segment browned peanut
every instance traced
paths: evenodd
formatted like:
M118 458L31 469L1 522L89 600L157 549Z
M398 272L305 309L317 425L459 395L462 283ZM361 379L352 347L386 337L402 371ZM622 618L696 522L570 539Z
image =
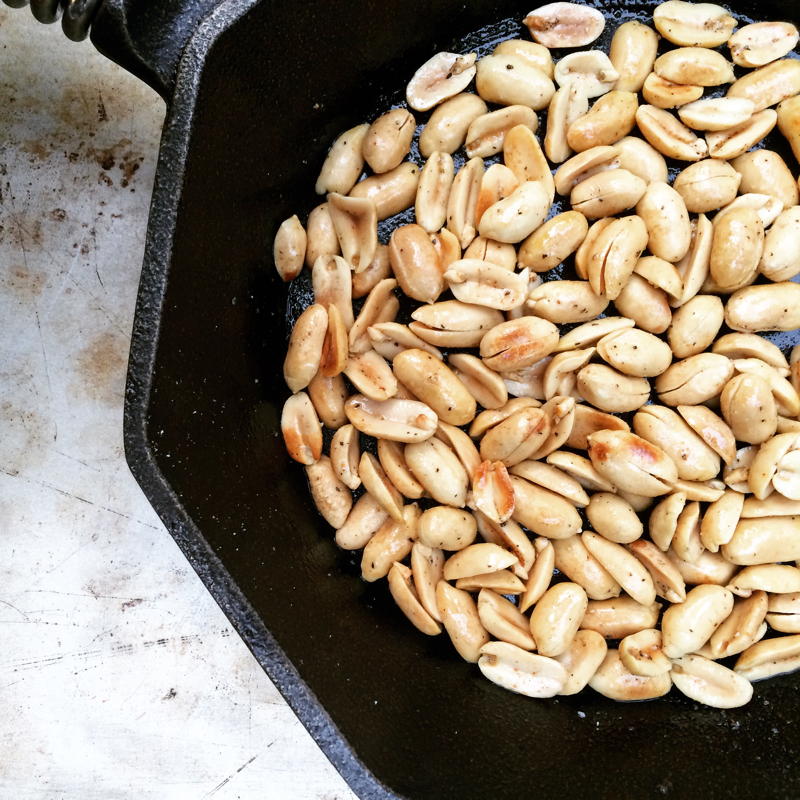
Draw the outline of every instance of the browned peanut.
M341 375L331 378L324 377L318 372L308 386L308 392L317 414L324 425L334 431L347 422L344 407L348 394Z
M588 224L584 215L576 211L567 211L553 217L536 229L520 246L518 260L520 266L529 268L536 272L548 271L561 263L578 248L585 238L588 231Z
M375 173L384 173L397 167L409 151L416 125L413 115L408 110L399 108L385 113L376 119L369 127L363 140L362 151L364 158Z
M387 520L370 540L364 548L361 565L362 577L365 581L371 582L387 576L392 566L396 562L401 561L410 553L417 536L417 524L420 513L419 507L415 504L404 507L402 520Z
M612 542L590 531L584 531L581 537L585 547L631 598L643 605L648 606L655 602L656 592L654 584L649 572L643 564L622 545Z
M314 294L315 302L328 308L332 305L337 309L335 313L347 332L353 326L352 292L351 271L350 267L344 259L338 256L319 256L312 269L312 286Z
M377 211L374 202L367 198L346 197L335 193L330 193L327 198L327 207L343 256L356 272L360 272L367 268L373 260L377 246Z
M570 202L574 209L581 212L589 219L596 219L616 214L635 205L643 195L647 187L642 179L624 169L612 169L591 176L577 184L571 191Z
M569 2L554 2L540 7L526 16L523 21L535 41L549 48L580 47L590 43L599 37L605 26L605 19L600 11L587 6Z
M401 288L406 295L423 302L434 302L444 288L444 280L438 265L438 257L426 232L420 225L411 224L398 227L392 233L389 246L389 253L393 271Z
M295 393L305 388L317 373L322 355L322 349L327 327L327 312L322 305L314 304L307 307L297 320L291 334L283 367L284 378L291 391Z
M487 366L492 369L503 372L518 370L531 365L548 355L554 350L558 342L558 329L552 322L536 317L523 317L516 320L509 320L494 327L483 336L480 343L480 354Z
M720 465L719 456L673 411L663 406L649 405L637 412L633 421L633 427L636 434L662 449L676 464L678 475L682 479L700 481L713 479L719 473Z
M777 119L777 113L772 109L765 109L754 114L749 120L729 129L716 132L708 132L705 137L707 142L710 156L720 159L730 159L740 156L764 138L775 126Z
M595 631L601 634L605 639L620 639L644 629L655 627L658 619L660 604L654 603L650 606L643 606L629 597L623 595L618 598L599 601L589 601L581 626L582 629Z
M432 113L419 138L420 153L427 159L435 151L451 154L464 144L469 127L474 120L488 111L487 106L481 98L471 93L462 93L454 96L437 106Z
M541 70L515 55L493 55L482 57L477 63L476 88L478 93L485 101L502 105L524 105L536 110L546 108L555 91L555 87L551 79Z
M553 540L553 546L555 554L555 565L558 570L584 589L589 599L600 600L618 596L621 590L620 586L593 555L589 553L582 541L580 536L575 535L565 539Z
M742 177L725 161L714 159L704 159L687 167L675 178L674 189L683 197L687 210L693 213L703 213L720 209L735 199Z
M273 258L276 269L282 280L287 282L295 279L302 269L306 253L307 241L307 234L296 214L281 223L275 236L273 248Z
M467 155L471 159L476 157L487 158L503 151L506 134L513 128L519 125L524 125L534 132L538 129L538 120L535 112L529 106L516 104L477 116L471 123L467 132L465 148Z
M351 197L371 199L375 206L378 221L385 219L409 208L413 205L420 177L420 171L418 166L412 162L407 161L384 173L374 175L357 183L350 192Z
M749 99L754 103L755 111L760 111L800 93L800 62L794 59L780 59L745 75L734 82L728 91L728 97L743 97Z
M671 406L684 405L697 405L717 396L733 374L733 367L729 360L712 353L702 353L676 362L655 380L655 389L663 403Z
M508 393L502 377L484 364L479 358L466 353L454 353L449 356L449 363L455 374L479 404L487 409L498 408L502 407L508 400Z
M583 404L576 404L574 411L574 419L572 429L566 443L568 447L584 450L588 448L587 438L590 434L599 430L629 430L628 424L618 417L605 413Z
M332 192L347 194L355 184L363 170L364 160L362 153L363 142L370 127L367 123L357 126L344 132L336 139L327 155L316 183L315 188L316 193L322 195Z
M369 350L363 353L353 354L348 358L346 368L344 372L347 377L362 394L375 401L385 401L397 394L397 383L387 362L375 350Z
M705 157L708 152L707 144L669 112L651 105L643 105L637 110L636 119L639 129L650 144L664 156L683 161L697 161Z
M483 461L472 475L473 506L492 521L501 524L507 521L513 512L515 503L514 492L505 465L499 461Z
M489 640L489 635L481 624L476 605L470 594L452 586L442 579L436 587L437 604L444 627L457 651L466 661L475 663L479 661L481 649Z
M709 3L692 3L681 0L669 0L658 5L653 14L653 20L656 28L668 41L679 45L711 48L720 46L727 41L736 25L736 20L721 6Z
M476 223L479 223L484 213L490 206L507 197L520 186L520 182L516 176L509 167L499 163L491 165L482 176L478 196L475 213ZM472 243L467 251L468 254L473 247ZM479 238L485 241L484 236ZM512 269L515 262L512 260ZM490 257L484 260L492 260Z
M329 458L323 455L314 463L305 467L307 477L311 494L317 509L326 521L334 528L340 528L345 522L352 506L353 500L351 492L336 476Z
M641 563L646 567L652 578L657 594L672 603L679 603L684 601L686 596L685 582L677 568L655 544L643 539L631 542L628 548Z
M586 114L578 118L569 125L567 133L567 141L571 149L577 152L581 152L596 146L605 146L614 144L629 134L635 125L635 117L638 106L637 94L631 92L614 90L599 99Z
M698 85L676 83L652 72L645 78L642 89L643 98L648 104L661 109L671 109L685 105L702 97L703 93L703 87Z
M352 286L352 298L359 298L369 294L379 282L391 276L391 269L388 246L382 244L378 244L373 260L367 268L361 272L351 274Z
M441 628L436 619L431 616L421 603L413 584L412 570L399 562L394 562L388 574L388 586L393 598L399 607L416 628L427 635L436 635L441 632Z
M458 239L462 249L467 247L477 233L476 227L477 221L476 212L481 182L484 172L484 167L482 158L473 157L457 173L450 191L447 209L447 227Z
M454 425L465 425L475 417L476 404L474 399L463 384L456 376L440 359L420 349L408 349L396 356L393 363L394 372L398 379L411 390L413 394L435 411L440 419Z
M530 617L530 631L536 643L537 649L542 655L554 657L562 654L568 649L580 626L587 608L587 595L582 587L574 583L565 582L550 587L536 604Z
M631 433L616 431L600 431L589 436L589 456L596 470L621 490L648 497L653 497L668 493L671 489L670 484L677 480L677 469L671 458L660 448Z
M566 538L579 532L581 528L580 516L572 504L559 495L515 476L510 476L515 495L515 508L512 518L538 535L555 539Z
M507 466L511 466L530 457L539 450L546 440L550 432L550 426L547 414L541 408L527 407L514 412L490 429L481 440L480 453L483 460L503 461Z
M615 89L632 93L640 91L645 79L652 69L657 51L658 37L649 27L637 21L628 21L617 28L611 41L609 58L619 74Z
M283 407L281 419L281 430L287 450L291 458L305 465L313 464L320 458L322 451L322 434L320 422L316 412L306 392L300 392L288 398Z
M721 299L713 295L697 295L674 312L668 335L669 345L675 357L682 359L705 351L715 339L724 319L724 310Z
M682 47L668 52L657 58L653 67L654 71L658 76L677 83L704 86L718 86L725 83L730 83L734 81L733 65L729 62L718 52L701 47Z
M310 212L307 222L307 242L305 258L306 266L312 267L319 255L336 255L341 252L338 240L329 211L328 203L321 203Z

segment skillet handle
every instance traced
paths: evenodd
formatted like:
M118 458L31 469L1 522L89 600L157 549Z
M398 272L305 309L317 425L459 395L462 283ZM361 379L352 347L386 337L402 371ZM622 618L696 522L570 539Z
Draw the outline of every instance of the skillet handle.
M103 0L91 27L91 41L100 52L151 86L168 102L173 93L178 65L185 46L203 19L225 0L121 0Z
M91 40L98 50L152 87L168 102L173 92L179 60L186 45L203 18L225 0L1 0L11 8L22 8L30 2L32 15L39 21L47 24L55 22L60 18L65 36L74 41L83 41L91 29Z

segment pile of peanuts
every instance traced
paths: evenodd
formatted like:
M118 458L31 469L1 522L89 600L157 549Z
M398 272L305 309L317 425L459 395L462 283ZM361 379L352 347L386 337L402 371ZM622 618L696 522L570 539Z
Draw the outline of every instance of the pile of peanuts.
M601 35L606 19L591 7L557 1L524 18L533 40L505 40L487 56L439 52L416 72L407 87L407 104L341 134L327 154L315 188L326 200L309 214L305 228L295 215L281 224L273 244L276 269L286 282L310 266L314 300L295 321L283 368L290 391L280 422L289 456L305 466L313 500L343 549L362 550L363 580L388 579L389 592L409 621L426 635L448 634L457 652L497 685L535 698L574 694L587 686L616 701L664 696L672 686L697 702L728 709L750 701L753 681L800 669L800 351L788 356L760 333L800 328L800 210L796 177L777 151L757 148L776 125L800 160L800 61L788 56L799 40L794 24L768 21L742 26L721 6L670 0L654 8L653 27L627 21L613 33L609 51L578 49L554 62L551 49L583 48ZM387 245L378 242L377 223L414 206L416 223L395 225ZM409 109L430 113L418 139L424 167L408 159L419 122ZM569 198L570 210L555 214L555 194ZM544 109L547 113L542 145L536 133ZM323 426L333 433L325 455Z

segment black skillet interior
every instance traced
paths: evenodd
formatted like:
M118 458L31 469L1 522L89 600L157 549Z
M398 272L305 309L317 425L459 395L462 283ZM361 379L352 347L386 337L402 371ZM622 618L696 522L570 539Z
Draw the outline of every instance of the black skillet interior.
M795 767L800 737L795 676L758 684L752 704L732 711L709 710L674 694L658 702L620 705L587 691L578 696L539 702L501 691L455 655L443 636L431 640L413 629L394 606L384 584L368 585L360 580L357 558L339 551L309 500L302 469L286 457L277 422L287 393L280 376L287 331L286 290L271 267L271 240L280 221L296 211L302 217L317 202L312 187L326 148L337 133L401 101L406 82L417 66L439 49L488 51L493 41L527 34L518 22L530 8L506 2L399 3L374 0L310 0L306 3L262 2L217 40L204 67L179 206L148 407L145 376L132 368L128 414L128 450L132 468L166 521L173 523L182 507L196 526L171 523L172 532L232 621L348 780L365 796L384 792L366 777L365 768L394 793L412 798L611 797L799 797L800 773ZM602 4L611 30L627 18L649 18L653 6L632 1ZM760 19L797 17L797 7L772 2L737 8ZM156 334L145 325L155 318L146 271L139 308L138 342ZM354 751L356 761L317 711L314 696ZM147 414L147 442L138 439L130 421ZM292 678L269 633L310 690ZM156 497L159 469L175 494ZM228 587L219 564L227 570L242 595Z

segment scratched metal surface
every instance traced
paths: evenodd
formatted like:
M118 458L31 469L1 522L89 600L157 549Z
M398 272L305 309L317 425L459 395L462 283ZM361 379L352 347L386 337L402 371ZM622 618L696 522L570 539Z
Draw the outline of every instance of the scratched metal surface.
M115 798L261 798L287 800L346 800L352 793L290 711L196 577L131 478L122 452L122 408L127 352L163 107L156 95L95 53L89 44L73 45L64 40L57 25L47 29L33 22L28 12L0 8L0 708L0 797L111 800Z

